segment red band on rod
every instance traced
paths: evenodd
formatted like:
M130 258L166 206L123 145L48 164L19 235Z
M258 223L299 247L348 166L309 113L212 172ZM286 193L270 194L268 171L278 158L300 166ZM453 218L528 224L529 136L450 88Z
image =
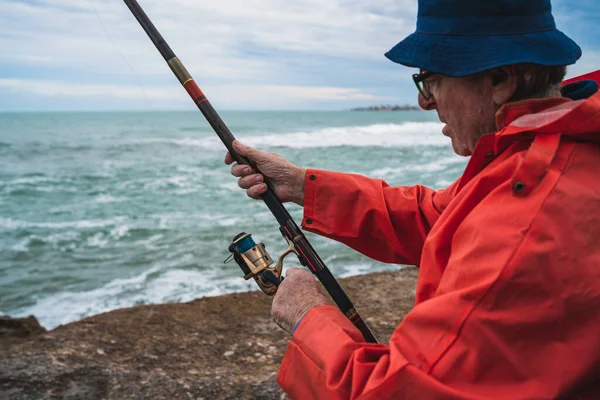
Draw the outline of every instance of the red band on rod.
M195 82L196 81L190 80L183 85L186 90L190 96L194 101L200 97L204 96L203 92L201 90Z

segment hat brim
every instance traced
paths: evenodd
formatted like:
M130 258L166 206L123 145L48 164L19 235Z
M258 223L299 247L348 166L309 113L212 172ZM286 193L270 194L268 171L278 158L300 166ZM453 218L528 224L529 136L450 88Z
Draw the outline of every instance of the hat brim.
M581 56L581 48L572 40L559 30L518 35L484 36L446 35L415 32L392 48L385 56L392 61L411 67L415 67L453 77L460 77L502 66L523 63L532 63L549 66L573 65Z

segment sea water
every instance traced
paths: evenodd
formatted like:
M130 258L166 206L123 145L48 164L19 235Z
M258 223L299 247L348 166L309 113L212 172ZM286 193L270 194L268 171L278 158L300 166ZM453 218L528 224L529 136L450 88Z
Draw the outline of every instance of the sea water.
M232 238L241 231L252 233L255 240L264 242L275 259L286 247L275 220L262 202L248 199L224 162L224 147L199 112L126 112L117 113L0 113L0 313L16 317L34 314L47 329L112 309L137 305L187 301L200 297L257 289L253 281L245 282L236 263L223 264ZM362 174L386 180L391 186L420 184L443 189L462 173L467 160L454 155L435 113L415 111L379 112L222 112L222 118L241 142L278 154L301 166ZM340 277L399 268L366 258L346 246L312 234L306 235L335 276ZM295 205L287 207L299 225L303 210ZM290 256L287 266L295 265Z

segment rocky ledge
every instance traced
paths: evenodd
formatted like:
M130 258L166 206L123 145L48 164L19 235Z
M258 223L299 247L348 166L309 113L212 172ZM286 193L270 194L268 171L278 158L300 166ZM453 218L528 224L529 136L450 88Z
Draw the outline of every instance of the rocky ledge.
M276 383L276 375L289 337L270 320L270 299L261 292L249 292L199 299L188 303L142 306L118 310L87 318L46 332L34 319L16 321L5 317L0 323L0 399L277 399L286 397ZM376 332L380 340L387 342L392 332L412 306L417 274L414 268L394 272L371 274L343 279L341 283L358 308Z

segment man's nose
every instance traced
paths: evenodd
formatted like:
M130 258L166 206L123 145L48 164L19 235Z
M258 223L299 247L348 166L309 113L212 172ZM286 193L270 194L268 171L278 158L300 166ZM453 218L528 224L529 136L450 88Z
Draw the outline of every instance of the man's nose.
M422 94L419 93L418 98L418 103L420 107L424 110L433 110L437 108L437 105L435 100L433 96L429 96L431 97L429 99L425 99Z

